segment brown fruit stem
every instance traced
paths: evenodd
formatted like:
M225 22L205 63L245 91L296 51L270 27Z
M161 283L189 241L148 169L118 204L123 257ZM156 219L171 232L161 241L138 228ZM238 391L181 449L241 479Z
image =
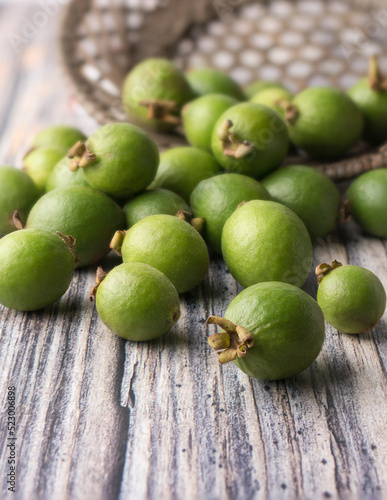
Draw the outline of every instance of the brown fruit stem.
M58 231L56 231L56 233L62 240L67 246L71 252L74 258L75 262L75 268L79 265L80 261L80 260L75 252L74 248L76 244L76 238L75 238L71 235L65 235L62 233Z
M245 356L250 348L254 345L254 339L250 332L241 326L237 325L226 319L215 316L210 316L207 320L207 324L215 324L221 327L225 331L209 336L208 341L209 345L219 354L219 362L222 364L235 360L237 357L241 358Z
M342 266L342 263L338 262L337 260L333 260L331 264L332 265L330 265L326 263L322 263L316 267L315 272L317 276L317 279L318 283L321 283L322 279L329 273L333 270L337 268Z
M369 86L373 91L387 90L387 79L383 79L383 77L381 74L376 55L370 56L369 65L369 69L368 78Z
M126 231L118 230L114 235L111 241L109 247L117 253L117 255L122 256L122 255L121 251L123 242L126 234Z
M17 230L23 229L23 225L21 220L20 213L18 210L15 210L12 214L11 218L12 222L12 223Z
M104 279L107 275L108 274L104 272L102 267L100 265L97 269L96 274L96 284L90 291L89 298L93 303L98 288L100 284Z
M277 104L280 108L284 110L284 118L286 123L288 124L292 124L296 119L299 115L299 112L296 106L291 102L287 100L283 99L284 100L279 100Z
M349 200L345 200L341 205L339 211L339 217L338 221L340 224L343 223L348 223L352 218L351 208Z
M205 222L205 221L204 217L196 218L190 213L186 211L180 210L176 215L178 218L183 220L188 223L193 227L201 234L203 230Z
M230 120L226 120L221 126L218 132L218 137L222 143L223 154L227 156L232 156L237 159L243 158L249 154L255 146L250 142L246 140L241 141L237 139L234 135L230 133L230 129L233 125L233 122Z
M68 158L72 160L69 165L69 170L74 172L78 170L78 168L83 168L88 166L95 162L97 158L96 154L90 152L87 147L85 143L79 140L75 145L70 148L68 152Z
M157 119L170 124L174 125L178 125L182 122L180 118L171 113L178 111L178 107L176 101L160 100L153 99L151 100L143 100L139 102L139 105L147 108L147 118L152 119Z

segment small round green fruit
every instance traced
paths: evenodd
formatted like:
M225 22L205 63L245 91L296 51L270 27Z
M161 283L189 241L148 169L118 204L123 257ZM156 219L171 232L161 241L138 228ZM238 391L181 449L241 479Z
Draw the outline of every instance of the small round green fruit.
M178 320L180 316L179 296L175 288L167 277L160 271L146 264L137 262L120 264L106 275L98 285L96 293L96 306L98 314L105 325L117 335L127 340L136 341L146 341L157 338L169 331Z

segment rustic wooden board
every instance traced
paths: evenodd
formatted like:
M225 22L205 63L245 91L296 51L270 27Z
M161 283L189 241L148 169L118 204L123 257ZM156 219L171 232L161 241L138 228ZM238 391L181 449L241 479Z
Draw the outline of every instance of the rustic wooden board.
M165 338L141 344L129 343L115 337L100 321L87 296L96 270L78 271L70 289L58 303L42 312L20 314L0 306L0 366L1 498L34 499L204 499L385 498L387 494L387 392L386 379L387 357L386 316L371 332L356 336L343 335L329 327L323 351L313 366L302 374L286 381L263 382L247 377L233 365L221 367L205 340L216 329L203 323L210 314L221 315L240 289L220 260L213 260L204 284L182 298L182 318ZM46 124L65 122L80 126L88 133L96 126L92 121L76 114L55 61L54 39L58 18L54 19L16 55L7 43L0 46L0 113L1 119L0 162L17 164L35 132ZM362 265L376 272L387 288L386 242L363 236L352 222L324 241L319 241L315 249L315 263L336 258L343 262ZM9 385L16 386L17 438L17 495L7 493L6 396ZM18 31L21 17L31 18L35 8L0 8L0 32ZM315 297L316 281L312 273L304 288ZM119 261L110 255L103 264L107 270Z

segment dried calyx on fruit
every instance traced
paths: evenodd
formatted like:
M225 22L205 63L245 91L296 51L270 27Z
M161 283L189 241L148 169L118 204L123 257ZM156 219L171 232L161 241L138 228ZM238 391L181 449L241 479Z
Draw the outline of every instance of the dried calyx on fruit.
M208 339L209 344L219 355L219 362L222 364L235 360L236 357L241 358L247 354L247 350L254 345L254 339L251 333L243 327L239 325L237 325L226 319L215 316L210 316L207 320L207 324L215 324L222 328L225 331L211 335Z

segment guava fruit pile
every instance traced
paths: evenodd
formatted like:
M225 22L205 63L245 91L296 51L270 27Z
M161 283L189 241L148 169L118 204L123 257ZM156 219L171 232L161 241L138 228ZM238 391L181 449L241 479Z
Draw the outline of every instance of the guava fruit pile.
M386 307L386 293L380 280L370 271L358 266L322 263L316 269L319 287L316 301L301 289L312 268L313 242L335 230L342 212L341 195L333 182L321 172L302 164L279 168L290 149L299 150L316 159L332 159L345 155L361 138L375 145L387 140L387 87L372 57L369 77L359 82L347 93L330 87L305 89L295 96L278 83L256 82L243 91L229 76L211 68L183 73L166 59L151 59L141 62L127 75L122 92L123 104L133 123L107 123L89 137L73 127L53 126L38 133L25 157L23 170L7 166L0 167L0 304L19 311L32 311L47 307L67 291L76 268L98 264L112 248L124 261L107 274L99 266L91 295L101 319L116 335L131 341L147 341L165 334L180 318L179 294L188 293L205 279L210 259L221 255L235 280L245 288L228 306L224 319L213 315L207 320L223 330L209 337L209 344L218 353L221 364L232 361L248 375L271 381L295 375L309 367L320 353L325 338L325 320L340 331L353 334L368 331L378 323ZM346 195L346 213L349 205L354 219L367 234L387 238L387 168L362 174L350 186ZM189 145L160 152L151 136L141 127L162 133L182 129Z

